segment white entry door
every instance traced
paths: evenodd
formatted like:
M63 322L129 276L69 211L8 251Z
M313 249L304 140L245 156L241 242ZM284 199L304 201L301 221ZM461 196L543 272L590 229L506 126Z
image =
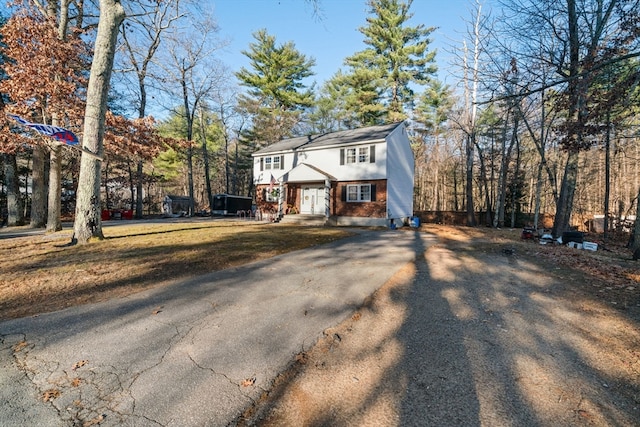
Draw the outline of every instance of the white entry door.
M325 187L307 186L302 186L301 214L324 214L325 202L324 198L325 194Z

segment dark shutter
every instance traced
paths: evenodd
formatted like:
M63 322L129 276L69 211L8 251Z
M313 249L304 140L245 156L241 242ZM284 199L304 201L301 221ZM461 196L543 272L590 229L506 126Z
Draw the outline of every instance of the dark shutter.
M280 169L283 170L284 170L284 155L281 155L280 158Z
M370 163L375 163L375 145L371 145L370 148Z
M347 186L345 185L343 185L341 189L341 201L346 202L347 200Z
M375 202L376 200L376 186L375 184L371 184L371 189L370 187L371 193L371 202Z
M266 201L267 199L267 190L268 189L264 188L262 190L262 201Z
M345 151L343 147L341 150L340 148L340 165L344 165L345 163Z
M264 158L260 158L260 171L263 171L264 169Z

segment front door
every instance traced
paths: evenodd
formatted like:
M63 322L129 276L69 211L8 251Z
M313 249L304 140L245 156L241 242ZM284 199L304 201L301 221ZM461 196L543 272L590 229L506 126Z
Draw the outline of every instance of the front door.
M303 186L301 190L302 194L301 201L301 214L324 214L325 200L324 201L325 192L325 188L316 186Z

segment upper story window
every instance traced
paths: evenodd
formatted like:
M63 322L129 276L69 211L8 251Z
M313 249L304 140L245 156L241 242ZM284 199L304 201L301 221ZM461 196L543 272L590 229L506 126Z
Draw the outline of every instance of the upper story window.
M348 164L355 163L356 161L356 149L354 148L347 148L346 151L346 163Z
M375 163L375 145L368 145L364 146L352 147L340 149L340 164L343 165L347 164L364 163Z
M370 148L368 147L359 147L358 150L358 162L361 163L368 163L369 161L369 154Z
M280 170L284 169L284 155L278 156L260 157L260 171L267 170Z

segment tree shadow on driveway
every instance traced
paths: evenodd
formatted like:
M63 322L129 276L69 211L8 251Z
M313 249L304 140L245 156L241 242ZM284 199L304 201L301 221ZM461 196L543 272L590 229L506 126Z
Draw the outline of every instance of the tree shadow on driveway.
M555 275L536 260L522 256L498 244L474 239L469 235L438 239L415 231L414 246L416 257L375 293L373 297L346 322L325 331L325 337L311 350L303 354L294 368L281 377L267 399L245 414L239 425L281 426L285 425L318 426L324 425L431 426L453 425L530 426L564 425L634 426L640 418L640 336L637 319L610 308L579 291L585 277L578 274Z

